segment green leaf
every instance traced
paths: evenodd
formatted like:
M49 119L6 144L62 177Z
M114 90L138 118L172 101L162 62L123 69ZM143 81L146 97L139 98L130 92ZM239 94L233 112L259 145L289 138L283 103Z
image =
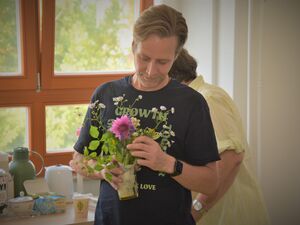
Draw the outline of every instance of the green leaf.
M99 134L98 128L95 126L91 125L89 132L91 136L91 137L96 138L98 138Z
M102 165L98 164L94 167L94 170L99 171L101 171L104 167Z
M110 170L114 168L118 167L118 164L111 162L107 164L106 168Z
M111 174L107 172L105 173L105 177L110 183L112 180L112 174Z
M160 133L158 132L154 132L152 135L153 140L155 140L159 138L160 137Z
M89 154L89 152L86 146L84 148L84 156L88 156Z
M105 142L111 139L112 137L113 139L113 134L110 132L105 132L102 136L100 141L103 142Z
M120 152L116 152L116 153L115 157L118 162L122 162L122 158L123 158L121 153Z
M115 145L109 144L109 148L108 148L110 156L111 155L112 155L116 154L118 149L117 148Z
M98 140L94 140L89 143L89 147L88 148L93 151L97 149L100 143L100 141Z
M97 153L96 152L92 152L89 156L92 158L96 158L97 157Z
M88 165L86 166L88 170L88 173L93 173L94 171L94 169Z
M103 144L102 149L103 153L107 154L109 150L108 145L107 144Z

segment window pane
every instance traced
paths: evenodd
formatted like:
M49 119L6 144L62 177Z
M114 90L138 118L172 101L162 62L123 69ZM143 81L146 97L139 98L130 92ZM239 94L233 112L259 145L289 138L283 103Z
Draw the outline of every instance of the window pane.
M24 147L28 147L28 109L25 107L0 107L0 151L8 152L12 152L14 148L22 146Z
M129 0L114 0L110 1L106 0L56 0L55 36L55 73L64 73L97 72L128 71L133 70L133 60L131 52L132 32L133 25L136 17L139 1Z
M76 105L64 105L46 106L46 146L47 152L56 152L69 151L73 151L73 147L77 139L78 130L82 125L83 120L88 106L87 104L78 104Z
M0 0L0 28L1 26L0 33L0 76L15 76L21 74L21 69L20 61L21 63L20 44L20 35L19 12L19 0L12 1L14 0Z

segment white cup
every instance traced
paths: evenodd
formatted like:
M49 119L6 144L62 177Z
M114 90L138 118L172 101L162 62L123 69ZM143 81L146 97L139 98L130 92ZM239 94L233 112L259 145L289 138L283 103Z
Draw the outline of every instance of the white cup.
M74 213L75 219L86 219L88 218L89 204L89 196L82 195L78 195L73 197L73 201Z

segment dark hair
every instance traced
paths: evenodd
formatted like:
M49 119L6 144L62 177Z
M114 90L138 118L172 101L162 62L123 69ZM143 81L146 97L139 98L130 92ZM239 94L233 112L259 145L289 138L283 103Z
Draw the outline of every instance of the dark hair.
M194 57L191 56L186 49L182 49L176 60L174 62L169 72L169 76L172 78L176 79L177 81L181 82L185 81L186 82L194 80L197 76L197 71L196 73L197 66L197 62Z
M133 35L133 39L135 44L144 40L152 34L158 35L160 37L167 37L176 36L178 39L178 46L176 50L176 54L180 52L187 39L188 29L185 19L181 13L174 9L166 5L162 4L160 5L152 6L143 12L136 21L134 27Z

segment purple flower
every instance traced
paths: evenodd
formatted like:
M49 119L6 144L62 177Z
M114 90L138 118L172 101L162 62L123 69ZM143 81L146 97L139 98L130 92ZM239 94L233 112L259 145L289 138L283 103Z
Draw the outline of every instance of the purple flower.
M134 126L131 120L127 115L124 115L114 120L110 129L111 132L114 133L117 138L122 141L123 140L128 139L134 131L135 131Z

